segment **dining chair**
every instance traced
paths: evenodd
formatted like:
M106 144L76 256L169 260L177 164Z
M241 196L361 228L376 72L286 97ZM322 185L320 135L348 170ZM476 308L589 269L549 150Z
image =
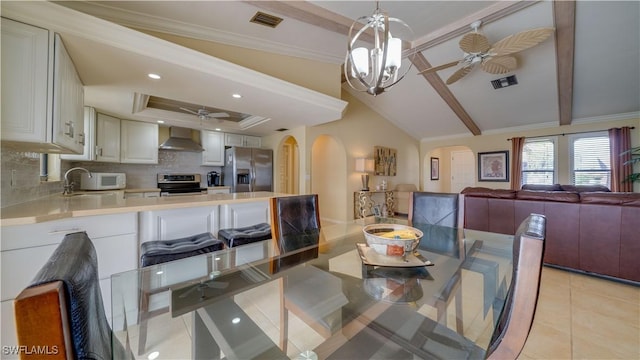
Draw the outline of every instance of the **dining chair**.
M292 312L322 336L327 338L341 328L341 309L348 301L342 292L342 279L311 265L304 265L291 270L286 276L279 278L280 286L281 311L280 322L280 347L286 354L288 334L288 313ZM271 229L272 237L278 255L271 264L271 271L275 273L289 269L314 258L317 258L323 244L317 194L270 198Z
M495 326L486 351L480 347L471 339L437 321L417 315L415 309L405 306L390 307L356 333L337 349L333 347L330 354L323 354L323 358L332 359L403 358L448 359L471 359L484 358L494 360L504 360L517 359L525 344L533 322L538 296L544 248L546 219L543 215L532 214L521 223L513 240L512 251L513 251L511 280L509 289L505 296L503 309L494 320Z
M408 224L423 231L424 235L420 245L421 249L456 257L460 257L461 252L460 247L462 243L457 229L459 216L458 212L459 204L458 194L450 193L438 193L413 191L409 197L409 205ZM463 332L462 315L462 308L460 288L461 275L460 271L447 284L445 290L438 297L436 304L438 318L446 320L447 309L451 302L455 300L456 320L456 328L458 332Z
M45 264L32 281L16 298L14 302L15 321L18 341L17 345L26 350L20 353L21 359L36 359L40 358L63 359L133 359L133 354L121 344L116 340L111 341L114 336L105 313L99 281L97 257L94 245L85 232L77 232L66 235ZM47 351L46 355L33 349Z

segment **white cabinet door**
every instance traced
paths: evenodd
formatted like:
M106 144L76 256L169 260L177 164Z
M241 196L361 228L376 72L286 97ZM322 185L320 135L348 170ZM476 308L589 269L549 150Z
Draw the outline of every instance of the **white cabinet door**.
M158 124L135 121L121 120L121 163L154 164L158 163Z
M73 63L59 35L55 33L54 50L54 77L53 81L54 85L53 95L53 143L70 150L77 154L82 154L85 142L83 109L84 103L84 96L83 85L77 73Z
M264 200L265 201L259 201L244 203L225 204L220 206L220 229L245 227L261 223L269 223L269 208L268 201Z
M96 146L95 150L96 156L96 161L109 162L120 162L120 119L107 115L98 113L96 119Z
M47 138L47 123L50 116L48 111L49 51L49 32L44 29L2 18L1 23L1 101L1 137L3 141L13 141L37 143L45 142Z
M243 135L235 134L225 133L225 146L240 146L240 147L244 146L244 137Z
M219 210L218 206L206 206L200 207L139 212L139 239L140 243L155 240L167 240L185 237L205 232L210 232L216 236L219 228Z
M86 106L84 109L84 129L85 135L83 153L78 155L66 154L61 155L61 158L67 160L72 160L91 161L95 160L95 154L96 112L94 108Z
M260 148L261 146L261 139L260 137L252 136L244 136L244 147Z
M225 144L224 133L218 132L217 131L201 130L201 142L204 149L202 153L202 165L215 166L224 166L224 154Z

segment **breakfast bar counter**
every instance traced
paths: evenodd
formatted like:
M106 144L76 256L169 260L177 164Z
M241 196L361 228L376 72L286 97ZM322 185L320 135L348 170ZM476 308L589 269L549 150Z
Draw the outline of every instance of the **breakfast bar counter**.
M61 219L77 217L115 214L144 211L187 208L251 202L263 200L267 200L272 197L288 196L288 194L269 192L261 192L201 194L185 196L142 198L125 198L121 191L106 191L104 192L83 192L65 196L59 194L7 207L1 209L0 222L1 226L32 224Z

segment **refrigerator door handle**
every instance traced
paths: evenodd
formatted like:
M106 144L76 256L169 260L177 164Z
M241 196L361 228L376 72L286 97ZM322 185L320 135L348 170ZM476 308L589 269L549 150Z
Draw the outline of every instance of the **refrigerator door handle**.
M255 178L256 174L255 167L255 162L252 158L250 161L250 176L249 187L249 191L252 192L254 191L255 183Z

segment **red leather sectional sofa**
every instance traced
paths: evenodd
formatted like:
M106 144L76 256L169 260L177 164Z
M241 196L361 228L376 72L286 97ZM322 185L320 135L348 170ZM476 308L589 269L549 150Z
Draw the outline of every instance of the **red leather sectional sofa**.
M613 278L640 283L640 193L621 193L596 191L591 187L580 187L561 185L554 185L544 190L510 190L469 187L461 192L464 214L464 228L508 234L514 234L518 225L531 213L543 214L547 217L544 260L546 264Z

